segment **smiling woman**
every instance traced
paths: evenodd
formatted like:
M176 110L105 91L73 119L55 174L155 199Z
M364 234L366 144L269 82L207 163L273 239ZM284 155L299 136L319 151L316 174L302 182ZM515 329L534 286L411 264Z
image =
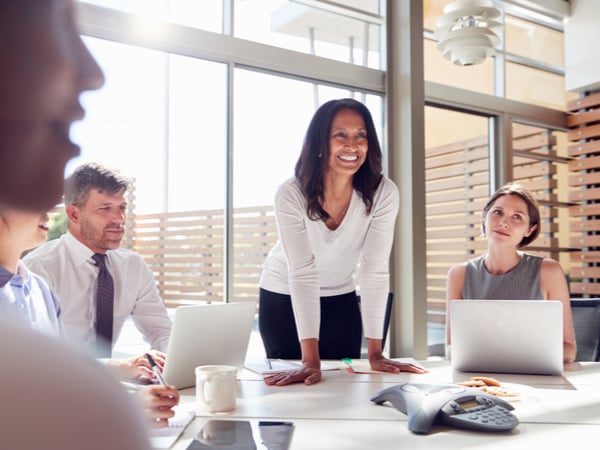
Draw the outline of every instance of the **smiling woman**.
M347 98L324 103L315 113L309 125L300 156L296 164L295 176L282 184L276 194L275 211L280 239L269 253L261 274L259 298L259 327L268 358L302 359L303 367L284 374L276 374L266 378L266 383L282 385L297 382L312 384L321 380L320 359L360 358L364 322L370 364L373 369L390 372L417 371L421 369L383 358L382 341L385 306L389 290L389 260L398 205L398 189L393 182L382 174L382 153L370 112L361 102ZM363 311L359 307L354 279L357 268Z

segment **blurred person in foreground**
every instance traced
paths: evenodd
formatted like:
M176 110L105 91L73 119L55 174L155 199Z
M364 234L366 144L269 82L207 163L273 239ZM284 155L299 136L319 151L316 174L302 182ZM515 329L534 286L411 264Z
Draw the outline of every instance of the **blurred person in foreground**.
M78 98L83 91L101 88L105 80L101 70L82 42L74 20L75 5L73 0L2 0L0 4L0 179L0 205L39 212L49 210L60 201L66 162L79 154L79 148L69 138L71 124L85 115ZM3 448L62 450L74 448L128 450L151 449L141 409L125 391L110 372L61 341L0 315L0 359L2 363L2 386L0 390L3 406L0 416L0 434Z

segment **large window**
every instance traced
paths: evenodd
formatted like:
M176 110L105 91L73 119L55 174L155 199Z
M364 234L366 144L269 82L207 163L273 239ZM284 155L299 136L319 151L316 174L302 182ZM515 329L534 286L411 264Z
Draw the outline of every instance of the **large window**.
M222 32L224 20L223 16L224 6L223 2L227 0L113 0L79 0L79 1L138 15L142 17L149 28L158 22L165 21L213 32Z
M85 94L86 120L76 125L73 131L82 148L82 156L70 162L67 171L85 161L95 160L118 168L136 181L135 213L204 208L223 208L225 195L224 173L226 144L226 69L225 65L88 37L86 43L104 70L107 82L102 90Z
M445 295L446 275L449 267L486 252L486 242L481 235L481 210L492 189L508 181L518 181L530 189L542 204L543 221L541 234L529 251L560 260L566 272L569 268L564 235L569 231L564 193L567 192L566 157L564 130L566 122L558 111L564 111L567 101L576 95L565 91L562 23L554 18L530 13L523 8L515 9L514 2L494 2L502 11L500 34L501 42L494 56L475 66L458 66L443 58L434 35L436 19L453 0L423 0L425 81L440 85L426 101L430 105L425 110L425 153L427 282L428 341L430 354L443 355L443 332L446 306Z
M82 156L71 161L67 167L67 173L82 162L95 161L117 168L127 175L136 179L136 190L144 194L137 196L135 208L140 211L151 211L162 207L166 201L165 143L167 136L165 121L166 102L165 89L167 78L165 55L160 52L103 40L87 38L86 43L105 71L106 83L102 90L88 93L83 96L87 115L85 120L77 124L73 129L74 138L82 148Z
M518 10L524 17L518 17L510 2L495 3L502 13L500 20L503 25L500 30L496 29L502 41L496 49L496 56L488 58L482 63L471 66L454 66L442 57L441 52L436 48L437 42L433 33L436 28L436 19L444 13L444 8L455 0L424 0L423 4L425 39L424 44L425 80L482 93L496 95L523 102L560 110L564 109L567 101L576 96L565 91L564 63L563 24L555 19L532 14L528 15L525 9Z
M79 0L84 2L139 15L150 28L157 22L166 21L203 30L231 35L244 39L355 64L380 69L382 65L382 41L384 18L380 13L380 0L347 0L342 2L289 0Z
M101 90L86 94L84 100L89 117L74 129L75 138L81 145L83 155L70 163L68 170L85 161L97 161L117 168L135 180L131 204L132 222L125 244L142 254L153 269L163 298L172 306L194 301L256 301L261 263L277 238L272 207L275 191L280 183L292 176L306 128L316 108L332 98L354 97L366 103L372 112L379 134L383 132L383 96L340 84L317 82L222 61L214 61L180 53L182 47L195 43L195 35L181 27L189 41L173 45L174 51L159 49L152 39L171 37L163 30L147 30L145 37L154 49L92 37L84 39L106 74L107 83ZM140 5L134 2L120 2L118 6L136 14ZM131 33L133 40L144 38L136 31Z
M128 243L148 259L167 302L175 306L190 301L256 300L259 267L277 237L271 208L276 187L292 174L308 122L317 106L332 98L351 96L364 101L372 112L384 148L397 127L387 123L385 67L391 54L408 54L410 47L385 55L386 48L407 43L384 43L385 27L405 24L385 24L384 2L377 0L330 1L306 0L79 0L80 24L89 46L106 73L107 83L102 90L84 95L88 118L74 129L74 137L82 146L82 156L69 165L68 171L81 162L93 160L113 165L135 178L135 195L131 198L135 219ZM450 0L423 0L425 94L425 128L411 131L425 134L425 148L396 148L396 152L424 152L425 172L410 180L394 180L401 184L426 187L426 223L416 224L427 229L427 267L415 267L414 274L427 274L427 300L430 306L430 345L438 345L443 334L445 272L450 264L478 250L476 210L496 182L499 155L516 167L523 164L522 154L512 159L512 137L527 129L535 143L550 135L560 138L561 126L555 118L570 96L564 89L561 24L507 11L502 44L496 56L472 67L455 66L440 56L433 34L435 19ZM554 159L553 147L547 155L532 157ZM393 272L392 277L398 281L403 275Z
M381 68L382 34L383 17L379 15L379 0L353 0L341 2L324 2L315 6L317 2L270 0L235 0L235 36L268 44L360 65Z
M446 297L446 276L450 267L478 254L485 246L485 241L481 238L480 213L489 193L490 174L489 121L487 117L434 107L426 107L425 177L426 181L426 225L428 329L429 354L444 356Z

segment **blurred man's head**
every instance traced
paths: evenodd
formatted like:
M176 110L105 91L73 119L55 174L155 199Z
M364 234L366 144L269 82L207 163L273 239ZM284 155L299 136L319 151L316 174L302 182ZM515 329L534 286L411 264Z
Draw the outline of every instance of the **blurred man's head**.
M65 164L80 153L79 147L69 139L71 123L83 118L84 112L79 102L79 96L83 91L100 88L104 82L102 71L84 45L74 22L74 0L1 0L0 5L0 124L0 204L39 211L49 209L59 202L63 188Z

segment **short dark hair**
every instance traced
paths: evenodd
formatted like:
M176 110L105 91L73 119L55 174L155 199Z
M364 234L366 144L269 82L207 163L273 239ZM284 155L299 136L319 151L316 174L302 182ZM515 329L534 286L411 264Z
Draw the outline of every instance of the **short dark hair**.
M486 234L485 221L487 214L498 198L507 195L512 195L517 196L523 200L527 205L530 227L536 225L535 229L529 236L525 236L518 245L519 249L525 247L535 240L538 236L540 232L540 215L539 204L529 191L522 185L515 183L508 183L497 190L489 199L483 209L482 224L483 233Z
M363 103L351 98L344 98L326 102L317 109L307 129L301 153L295 167L295 176L299 180L302 191L307 201L307 214L312 220L328 219L329 215L322 206L324 199L324 187L323 176L328 166L330 150L329 145L330 133L333 120L336 114L342 110L354 110L362 116L366 126L368 148L366 160L355 174L353 178L353 187L360 195L366 206L367 212L371 211L374 194L382 178L382 153L375 127L370 111Z
M86 203L91 189L96 189L102 193L116 194L127 190L131 183L130 179L126 177L117 171L96 163L87 163L76 168L72 175L68 177L65 183L65 188L64 199L65 205L73 204L81 207Z

